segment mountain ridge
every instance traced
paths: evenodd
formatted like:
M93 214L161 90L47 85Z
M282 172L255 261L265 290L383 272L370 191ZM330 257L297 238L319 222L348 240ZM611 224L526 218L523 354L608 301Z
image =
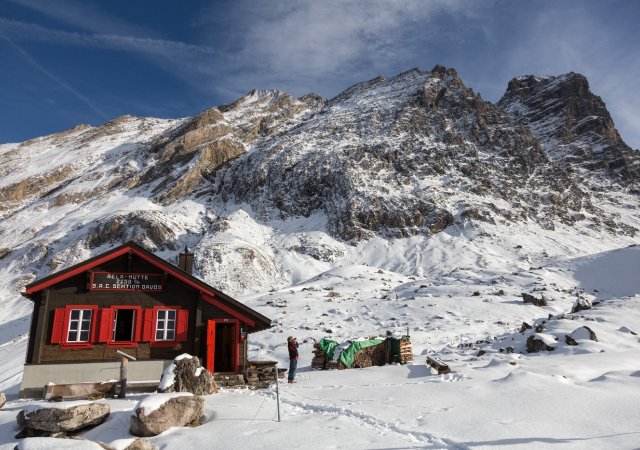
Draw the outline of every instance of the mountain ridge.
M507 233L510 226L553 232L557 227L615 242L623 235L633 240L639 226L637 192L640 157L621 140L602 100L591 92L585 78L575 73L552 77L523 76L512 79L502 100L493 105L465 86L455 70L437 65L430 72L415 68L389 78L379 77L354 85L329 100L312 93L298 99L278 90L254 90L230 104L209 109L194 117L170 120L123 116L96 127L83 126L17 144L0 145L0 217L1 268L13 267L17 274L2 284L9 290L17 278L27 278L62 267L107 246L133 238L151 249L171 255L186 244L204 256L198 270L213 280L233 285L232 275L246 272L263 281L253 288L247 279L236 286L240 291L291 282L289 260L301 257L336 265L362 243L378 237L387 240L421 236L427 240L446 229L473 230L481 234L489 228ZM275 228L297 222L297 231L285 234ZM545 98L554 106L545 115ZM256 238L265 230L269 238Z

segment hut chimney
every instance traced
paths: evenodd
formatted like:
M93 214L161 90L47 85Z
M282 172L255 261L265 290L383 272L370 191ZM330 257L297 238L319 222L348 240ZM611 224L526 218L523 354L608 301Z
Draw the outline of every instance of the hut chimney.
M193 271L194 254L190 251L186 245L183 252L179 254L179 268L185 272L191 275Z

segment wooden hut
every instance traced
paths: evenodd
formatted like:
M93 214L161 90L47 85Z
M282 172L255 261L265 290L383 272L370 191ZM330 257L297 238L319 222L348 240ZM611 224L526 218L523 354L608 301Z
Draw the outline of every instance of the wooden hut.
M220 373L243 373L247 366L247 335L270 328L271 320L191 275L194 255L185 250L180 256L179 268L132 242L127 243L27 285L23 295L34 302L26 361L20 396L39 396L44 385L103 381L118 378L118 349L136 358L129 366L129 386L157 383L164 368L179 354L188 353L199 357L210 371Z

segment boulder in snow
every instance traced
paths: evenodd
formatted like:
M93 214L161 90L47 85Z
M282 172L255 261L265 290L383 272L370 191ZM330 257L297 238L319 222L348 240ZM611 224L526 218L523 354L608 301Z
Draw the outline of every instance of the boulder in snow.
M5 405L6 401L6 395L4 393L0 393L0 409Z
M70 432L97 425L103 422L110 415L110 408L107 403L79 401L73 402L64 402L52 404L35 404L25 408L17 415L17 422L21 429L25 431L31 430L49 432Z
M134 410L134 414L130 420L130 426L131 432L135 435L146 437L155 436L172 427L196 426L200 424L200 419L204 409L204 399L199 396L195 396L189 393L160 393L151 395L139 402Z
M565 343L570 346L577 346L578 344L578 343L574 338L569 335L565 335Z
M532 295L525 293L521 293L524 303L531 303L536 306L540 307L545 306L547 306L547 302L544 297L544 296L540 295L542 296L539 299Z
M570 336L574 341L581 340L589 340L598 342L597 336L593 330L586 326L578 328L571 333Z
M106 450L104 449L110 450L115 449L107 444L95 442L84 439L64 439L49 437L30 437L20 441L14 448L17 450Z
M533 353L538 352L542 350L549 351L554 351L557 344L556 337L546 334L541 333L537 333L528 337L526 344L526 349L528 353Z
M163 393L176 392L189 392L195 395L205 395L217 393L217 385L211 373L205 368L201 366L199 358L186 354L182 354L175 358L172 364L165 369L158 387L158 391Z
M591 301L585 298L579 297L576 301L572 307L571 312L571 313L575 313L581 311L591 309L593 305L592 305Z
M149 441L145 439L139 438L140 439L136 439L130 444L124 449L126 450L157 450L157 447Z
M519 331L520 333L524 333L527 330L532 328L532 326L526 322L523 322Z

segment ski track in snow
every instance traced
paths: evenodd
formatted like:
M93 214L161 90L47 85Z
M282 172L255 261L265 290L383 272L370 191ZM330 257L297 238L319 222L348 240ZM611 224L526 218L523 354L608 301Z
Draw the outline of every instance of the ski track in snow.
M300 396L302 400L296 401L280 397L282 402L296 408L300 412L304 414L317 414L315 413L327 414L339 417L346 417L366 426L381 434L387 434L394 433L400 435L399 438L406 440L412 443L418 443L423 448L466 450L470 447L457 443L448 439L438 437L433 434L425 432L420 432L404 428L397 423L387 422L376 417L362 412L343 407L320 404L312 404L307 401L310 400ZM428 443L428 447L423 446ZM291 393L287 395L295 395Z

